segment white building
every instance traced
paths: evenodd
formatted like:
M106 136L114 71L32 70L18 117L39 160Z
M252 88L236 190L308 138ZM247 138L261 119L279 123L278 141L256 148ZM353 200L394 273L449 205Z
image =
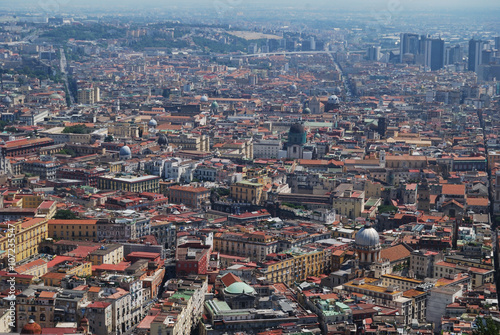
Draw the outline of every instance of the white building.
M278 158L279 156L279 152L281 148L281 141L279 140L259 140L253 143L254 158Z

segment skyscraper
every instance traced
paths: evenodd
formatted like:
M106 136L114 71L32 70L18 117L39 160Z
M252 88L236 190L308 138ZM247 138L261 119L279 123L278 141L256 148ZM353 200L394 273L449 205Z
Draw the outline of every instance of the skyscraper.
M446 47L445 52L445 65L451 65L460 62L462 59L462 51L460 45L457 45L453 47L450 46Z
M495 48L496 50L500 50L500 36L498 36L494 38L495 42Z
M372 61L378 61L380 58L380 53L381 47L379 46L369 46L367 52L367 58Z
M419 36L418 34L408 33L401 33L400 36L400 62L404 61L403 60L403 56L406 54L412 54L414 55L419 54L420 47L419 46Z
M425 60L425 66L430 68L432 72L433 71L443 68L444 64L444 40L440 39L436 39L426 38L425 41L425 54L424 52Z
M482 51L485 47L487 44L487 42L479 40L475 40L474 38L469 41L468 62L468 70L470 71L474 71L474 72L478 70L478 66L482 64L482 55L483 55Z

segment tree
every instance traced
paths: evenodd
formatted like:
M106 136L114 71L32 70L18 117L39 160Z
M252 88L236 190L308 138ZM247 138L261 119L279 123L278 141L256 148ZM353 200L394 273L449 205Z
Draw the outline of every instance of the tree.
M490 317L478 317L476 320L477 329L473 330L473 335L496 335L500 334L500 326Z
M382 205L378 207L378 209L379 213L392 212L397 212L398 210L399 209L395 206L391 205Z
M66 133L83 134L88 134L92 132L93 130L94 129L90 128L83 124L78 124L76 125L65 127L62 133Z
M54 216L54 219L71 220L79 219L79 218L76 214L69 210L58 210Z
M114 137L111 135L109 135L105 137L104 142L112 142L114 141Z

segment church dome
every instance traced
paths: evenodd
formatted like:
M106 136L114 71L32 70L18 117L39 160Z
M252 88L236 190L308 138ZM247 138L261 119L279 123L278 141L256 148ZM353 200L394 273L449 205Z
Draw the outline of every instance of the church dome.
M52 99L59 100L63 100L63 98L60 94L56 93L54 93L50 95L51 100Z
M355 237L355 244L359 246L374 247L378 246L380 243L379 235L377 231L370 225L366 224L360 231L359 230Z
M224 289L225 294L230 294L235 295L244 294L255 294L256 292L254 288L247 284L243 282L236 282Z
M303 114L311 114L311 111L309 107L307 107L303 110Z
M157 126L157 122L156 120L152 118L148 123L148 126L151 127L155 127Z
M328 99L328 103L334 105L338 105L340 102L339 97L335 95L331 95Z
M130 156L132 155L130 147L129 147L127 145L123 146L120 150L119 155L122 156Z
M300 134L305 133L305 130L304 126L300 123L294 123L290 128L289 133L294 134Z
M42 334L42 329L40 325L36 323L33 319L30 319L30 320L21 330L20 334Z
M304 127L301 123L298 122L293 124L290 128L288 135L288 145L304 145L307 141L307 133Z
M4 97L3 102L8 104L12 103L12 100L8 95Z
M297 86L294 84L293 83L290 87L290 90L294 91L297 90Z
M211 108L214 109L218 108L219 106L217 102L218 101L213 101L211 105Z
M205 95L204 95L200 98L200 102L208 102L208 97Z
M157 141L159 145L166 145L168 144L168 140L165 134L161 133L163 134L160 134L158 139Z

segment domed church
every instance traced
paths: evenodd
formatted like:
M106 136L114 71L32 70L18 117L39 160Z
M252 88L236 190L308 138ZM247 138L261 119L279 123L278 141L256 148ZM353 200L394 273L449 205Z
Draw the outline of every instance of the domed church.
M303 155L304 147L307 141L307 132L302 123L298 122L292 125L289 130L288 136L287 147L287 158L296 159L304 159Z
M362 229L357 232L355 239L354 248L359 257L359 262L361 266L366 266L378 261L380 258L381 248L379 236L378 232L369 224L367 223Z

